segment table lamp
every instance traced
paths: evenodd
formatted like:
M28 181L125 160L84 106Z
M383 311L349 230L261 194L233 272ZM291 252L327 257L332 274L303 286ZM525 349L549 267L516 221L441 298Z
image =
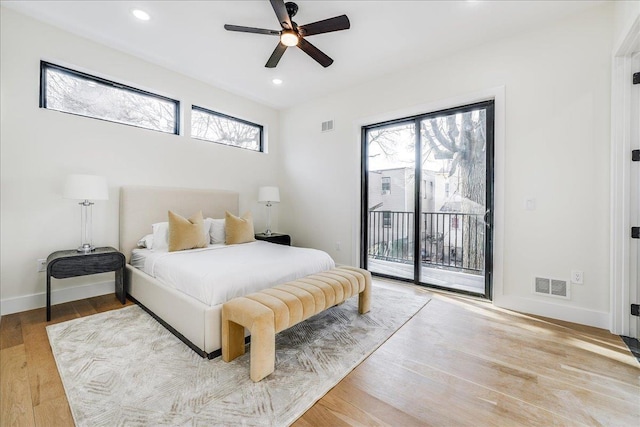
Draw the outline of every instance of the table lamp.
M267 211L267 228L264 234L269 237L272 234L270 220L270 212L272 203L279 203L280 201L279 188L274 186L259 187L258 202L262 203L266 203Z
M64 189L63 198L69 199L82 200L79 204L81 208L81 244L77 251L79 252L88 253L96 249L92 243L92 207L94 203L90 200L108 200L108 190L106 178L102 176L73 174L67 177Z

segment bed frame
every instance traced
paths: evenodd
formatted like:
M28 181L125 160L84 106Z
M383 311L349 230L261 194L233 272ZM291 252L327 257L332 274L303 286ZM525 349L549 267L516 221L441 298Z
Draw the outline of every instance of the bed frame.
M201 209L204 218L224 218L226 211L238 215L239 194L235 192L219 190L203 190L157 187L125 186L120 189L120 208L119 249L126 256L127 264L125 270L125 288L132 299L196 352L203 357L213 358L221 355L221 305L209 306L177 290L170 288L129 264L132 252L137 246L138 240L151 232L151 224L166 221L168 209L187 217Z

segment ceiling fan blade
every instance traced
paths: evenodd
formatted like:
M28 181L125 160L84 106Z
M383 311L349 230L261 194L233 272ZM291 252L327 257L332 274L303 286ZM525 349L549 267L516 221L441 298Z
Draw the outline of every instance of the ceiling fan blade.
M224 27L226 30L233 31L251 33L262 34L273 35L280 36L280 31L265 29L256 28L225 24Z
M308 36L336 31L345 30L350 28L350 21L346 15L342 15L336 17L304 25L298 27L300 34L304 36Z
M293 29L293 26L286 8L284 0L269 0L279 21L282 28L287 29Z
M275 68L283 55L287 48L287 46L280 42L279 42L266 64L265 67L270 68Z
M300 38L299 42L297 46L306 53L319 63L325 68L329 66L333 63L333 60L321 51L316 47L307 41L303 38Z

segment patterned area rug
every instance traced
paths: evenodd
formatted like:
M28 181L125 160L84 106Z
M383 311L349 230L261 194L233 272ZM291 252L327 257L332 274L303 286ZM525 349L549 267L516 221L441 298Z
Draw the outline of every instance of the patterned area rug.
M254 384L249 377L249 353L229 363L224 363L220 357L212 360L202 359L140 308L132 306L46 327L49 338L76 425L81 426L235 426L285 426L291 424L422 308L430 299L428 295L417 295L374 286L371 312L365 315L357 314L357 297L330 309L277 335L275 372L260 382Z

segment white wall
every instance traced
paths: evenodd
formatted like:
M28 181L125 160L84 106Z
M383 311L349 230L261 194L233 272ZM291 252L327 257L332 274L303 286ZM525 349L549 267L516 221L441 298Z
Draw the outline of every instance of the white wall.
M36 258L45 258L55 250L74 248L79 244L80 211L75 201L62 199L62 188L66 175L73 173L99 174L107 177L110 189L108 202L96 202L94 209L94 243L118 247L118 192L121 185L144 185L224 189L240 191L240 211L253 210L257 230L264 226L264 206L255 202L259 185L277 184L278 128L278 112L272 109L47 25L1 7L0 35L2 60L0 72L1 114L1 268L0 296L2 313L44 305L45 274L36 272ZM182 135L177 136L38 108L39 78L39 61L45 60L178 99L183 109ZM189 137L190 107L191 103L265 125L269 153L260 153L194 140ZM56 290L113 280L113 273L53 282ZM274 229L277 229L277 207L273 216Z
M612 4L605 4L591 9L580 15L530 33L442 58L285 111L281 113L281 228L292 234L297 243L326 250L340 263L358 264L356 245L358 238L360 153L359 126L369 121L397 118L397 111L408 111L413 106L442 104L442 100L457 98L503 86L506 96L496 108L505 112L504 123L506 134L498 155L505 158L496 185L503 188L501 235L503 242L503 265L498 267L495 300L497 304L520 310L608 328L609 294L608 272L610 83L613 24ZM572 285L569 301L536 296L531 293L533 275L569 279L571 269L584 270L584 285ZM320 133L320 122L335 119L335 131ZM537 211L524 211L524 200L528 197L537 198Z
M614 9L614 47L619 47L622 41L629 33L636 20L640 15L640 1L636 0L619 0L615 2Z

